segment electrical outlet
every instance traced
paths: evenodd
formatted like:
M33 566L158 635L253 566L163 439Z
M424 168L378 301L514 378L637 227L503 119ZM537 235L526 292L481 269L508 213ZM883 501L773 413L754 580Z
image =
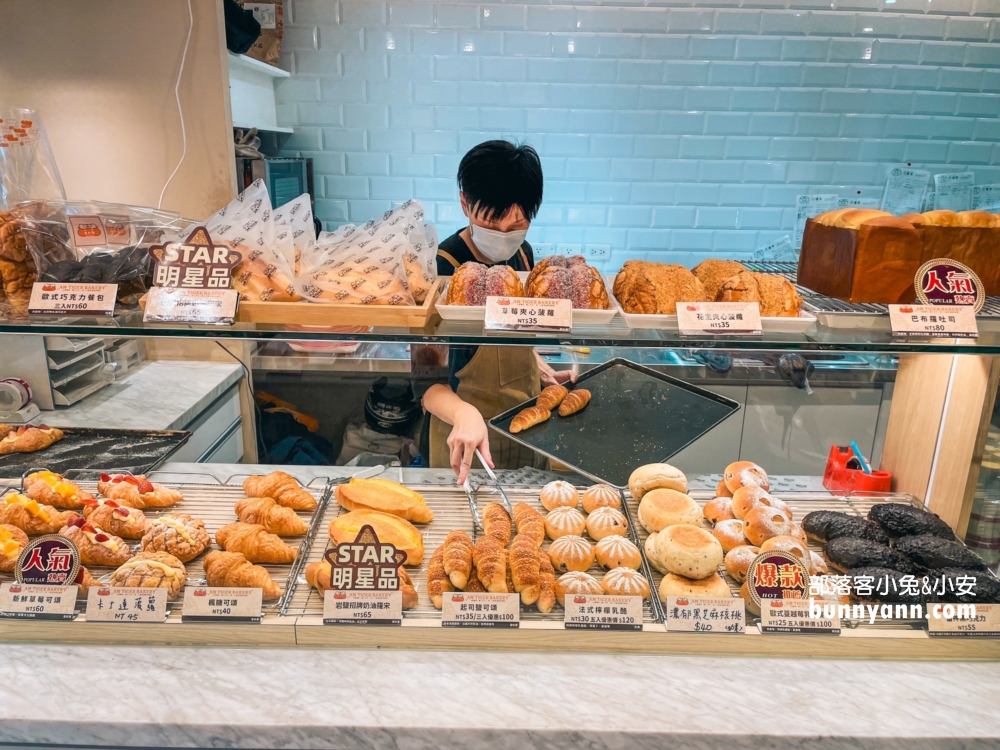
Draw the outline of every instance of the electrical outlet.
M553 255L554 251L554 247L553 243L532 243L533 256L537 259Z
M588 260L593 261L600 261L609 259L611 254L611 246L608 244L585 244L585 255Z
M566 256L573 256L582 254L582 245L574 243L556 243L556 254Z

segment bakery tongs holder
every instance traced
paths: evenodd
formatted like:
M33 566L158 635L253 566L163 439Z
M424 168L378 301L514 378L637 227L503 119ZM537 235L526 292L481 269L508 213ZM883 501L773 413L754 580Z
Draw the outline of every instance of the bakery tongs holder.
M475 453L487 475L492 481L501 496L504 507L512 519L513 515L512 505L509 498L498 479L496 475L484 459L478 448L476 448ZM463 488L467 496L474 519L477 525L482 528L482 521L477 507L478 488L474 491L472 490L468 476L463 484Z

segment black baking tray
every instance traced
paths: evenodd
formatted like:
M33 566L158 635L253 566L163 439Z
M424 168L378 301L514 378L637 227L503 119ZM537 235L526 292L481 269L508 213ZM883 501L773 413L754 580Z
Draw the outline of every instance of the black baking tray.
M554 413L548 421L516 434L509 433L510 422L517 413L536 402L534 398L490 419L489 425L507 437L567 466L593 480L624 488L632 471L640 465L665 461L709 431L740 409L740 403L622 358L616 358L588 371L579 378L575 387L591 391L592 399L582 411L564 418Z
M43 450L30 453L17 453L0 456L0 478L17 478L30 469L44 468L59 473L74 469L85 468L106 471L117 470L140 474L152 471L180 448L191 436L190 431L158 431L91 428L61 428L66 436L62 440Z

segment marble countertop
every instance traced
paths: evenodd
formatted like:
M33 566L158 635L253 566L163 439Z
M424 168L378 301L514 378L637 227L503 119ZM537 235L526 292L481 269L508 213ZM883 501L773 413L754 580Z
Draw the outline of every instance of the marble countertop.
M995 748L1000 731L996 697L1000 692L1000 672L993 663L932 663L552 654L106 647L8 645L0 651L0 743L132 747L330 748L343 749L518 748L522 747L607 749L686 748Z
M123 380L115 382L68 408L43 413L42 420L51 426L164 430L183 429L205 409L243 376L243 369L238 363L187 361L154 361L145 363Z

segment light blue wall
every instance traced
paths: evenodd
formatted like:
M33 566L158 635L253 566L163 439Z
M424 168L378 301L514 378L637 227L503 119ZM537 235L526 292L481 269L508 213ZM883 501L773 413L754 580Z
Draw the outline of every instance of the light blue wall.
M420 197L443 238L463 224L454 179L460 155L482 140L501 136L525 140L541 152L546 182L544 207L528 236L533 243L609 244L613 250L608 271L635 257L691 263L709 255L741 256L792 231L796 194L836 192L844 196L880 196L888 166L911 162L936 172L972 169L978 184L1000 183L1000 0L675 0L648 4L543 4L287 0L282 64L293 76L278 83L279 122L296 128L285 153L315 158L317 213L329 228L348 221L363 222L400 200Z

